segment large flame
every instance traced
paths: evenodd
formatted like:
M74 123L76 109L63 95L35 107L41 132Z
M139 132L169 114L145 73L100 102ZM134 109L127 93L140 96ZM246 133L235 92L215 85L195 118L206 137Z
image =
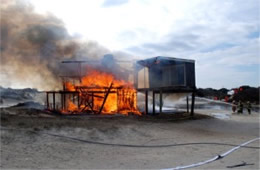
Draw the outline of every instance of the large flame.
M101 114L113 114L118 113L127 115L130 113L141 115L136 106L137 102L136 91L132 83L122 80L116 79L114 75L104 72L97 70L91 69L93 70L88 70L88 74L82 78L78 84L74 84L71 82L66 82L64 83L66 90L71 91L79 91L79 95L82 101L84 99L88 101L93 99L93 105L92 110L98 111L102 107L105 97L106 100L102 110ZM63 111L64 113L69 112L80 113L84 108L89 107L90 109L90 105L86 104L80 104L76 105L73 101L74 96L66 100L66 104L67 108ZM89 100L90 96L84 94L89 94L89 91L84 91L84 89L90 89L95 92L93 97ZM110 92L106 99L106 94L110 86L112 87Z

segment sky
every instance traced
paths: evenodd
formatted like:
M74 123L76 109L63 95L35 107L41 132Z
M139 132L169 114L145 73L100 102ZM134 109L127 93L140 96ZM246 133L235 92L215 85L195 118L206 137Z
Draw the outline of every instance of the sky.
M62 20L71 35L79 36L85 39L93 40L112 51L121 51L129 53L134 58L148 58L158 56L166 56L178 58L194 59L196 62L196 81L197 87L228 88L238 87L242 85L259 86L260 63L259 24L259 12L260 0L65 0L29 0L34 6L36 12L42 14L49 13L54 15Z

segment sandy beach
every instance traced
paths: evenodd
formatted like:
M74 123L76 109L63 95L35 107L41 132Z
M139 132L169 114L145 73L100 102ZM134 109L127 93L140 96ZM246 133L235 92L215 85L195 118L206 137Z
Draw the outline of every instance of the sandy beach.
M196 110L195 118L191 119L186 116L161 115L155 116L128 116L116 115L112 116L106 115L66 116L58 116L47 114L43 111L24 109L6 108L1 110L1 169L12 169L16 168L35 169L39 168L54 169L160 169L188 165L209 159L225 152L240 144L255 138L259 138L259 113L255 112L251 115L246 114L240 115L234 114L230 114L229 119L218 119L209 114L214 112L214 110ZM242 169L259 169L259 148L240 148L222 159L194 168L201 169L225 169L229 166L240 164L244 162L251 165L239 167ZM255 141L247 146L259 147L259 141ZM164 146L175 144L184 144L187 143L198 143L194 144L173 146ZM206 143L219 143L217 144L204 144Z
M0 51L0 169L146 169L160 169L164 170L183 169L251 169L260 170L260 119L259 38L260 26L259 22L260 0L132 0L65 0L1 0Z

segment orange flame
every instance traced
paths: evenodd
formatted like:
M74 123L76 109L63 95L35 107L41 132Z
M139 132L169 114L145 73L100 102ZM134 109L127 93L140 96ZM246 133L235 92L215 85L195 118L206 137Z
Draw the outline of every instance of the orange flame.
M102 114L109 114L120 113L126 115L130 113L141 115L136 106L137 101L136 91L131 83L123 80L114 79L116 78L111 74L107 73L96 70L90 70L87 75L83 77L78 85L74 85L70 82L65 82L65 86L66 90L71 91L79 91L79 95L85 103L81 103L79 107L71 101L69 99L66 110L70 112L82 111L82 109L91 107L90 102L94 106L90 109L98 111L102 107L105 97L106 101L103 107ZM85 93L78 88L84 87L87 89L92 89L91 93L95 95L91 100L89 95L85 95L91 92L87 90ZM107 99L105 95L112 82L113 82L112 87L113 87L111 93L108 93Z
M68 103L68 110L72 111L76 111L77 110L77 106L73 103L70 101Z
M72 83L68 82L65 82L65 85L66 89L65 90L71 91L75 91L75 87Z

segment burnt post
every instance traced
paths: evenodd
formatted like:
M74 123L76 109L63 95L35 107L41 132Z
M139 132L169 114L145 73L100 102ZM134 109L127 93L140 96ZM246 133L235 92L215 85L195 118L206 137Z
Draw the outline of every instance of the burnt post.
M75 94L73 92L72 97L73 103L75 103Z
M55 92L53 92L53 110L55 110Z
M63 95L65 94L61 93L61 110L64 110L63 99Z
M50 93L46 92L46 104L48 110L49 108L49 94Z
M94 95L95 95L92 91L91 96L92 105L91 106L93 110L94 108Z
M98 113L99 114L101 114L102 111L108 96L113 85L113 83L112 81L106 93L105 92L105 96L102 104Z
M160 90L160 113L162 113L162 107L163 103L162 96L163 92L162 94L162 90Z
M77 96L78 110L80 107L80 93L78 91Z
M187 113L189 113L189 96L186 97L187 107Z
M156 92L152 91L152 95L153 105L153 114L155 114L155 93Z
M145 93L145 114L148 114L148 90L146 90Z
M63 106L65 110L66 108L66 93L64 93L63 98Z

